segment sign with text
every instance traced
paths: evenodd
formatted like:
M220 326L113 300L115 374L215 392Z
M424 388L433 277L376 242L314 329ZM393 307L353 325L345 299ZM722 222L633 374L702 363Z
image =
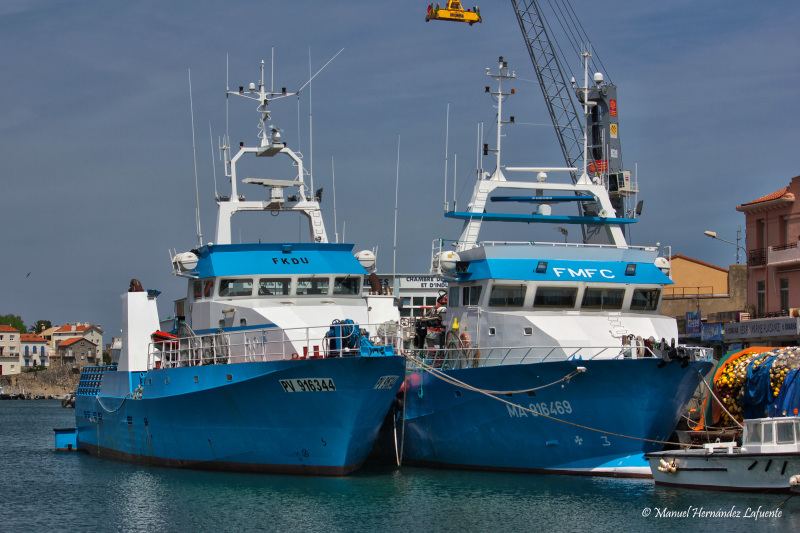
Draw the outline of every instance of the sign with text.
M733 340L766 337L796 337L800 331L800 319L795 317L783 318L755 320L751 320L735 323L729 323L725 325L724 339L727 341Z
M694 312L686 312L686 335L693 337L701 337L701 314L699 310Z

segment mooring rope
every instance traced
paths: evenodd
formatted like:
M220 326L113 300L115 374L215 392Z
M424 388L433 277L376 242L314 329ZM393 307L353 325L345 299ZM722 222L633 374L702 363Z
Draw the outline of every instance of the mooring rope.
M122 400L118 407L112 410L110 410L105 406L103 404L99 395L96 395L95 398L100 406L107 412L109 413L113 413L119 410L128 398L132 396L129 392Z
M528 412L536 416L540 416L550 420L562 423L585 430L628 439L659 444L676 444L668 441L648 439L616 433L571 422L553 417L508 401L502 398L495 396L495 394L505 394L513 391L487 391L470 385L444 373L421 360L408 354L406 358L411 360L435 377L452 385L456 385L475 392L482 394L520 410ZM560 383L567 383L570 378L585 371L585 370L577 370L552 383L537 388L527 389L518 392L524 392L538 390ZM681 444L681 446L702 448L702 445L688 444Z

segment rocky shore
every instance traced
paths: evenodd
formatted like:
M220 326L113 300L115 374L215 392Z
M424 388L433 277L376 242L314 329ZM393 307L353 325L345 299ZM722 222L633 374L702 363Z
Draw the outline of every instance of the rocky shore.
M80 370L70 365L55 367L44 370L25 372L19 374L0 376L0 386L2 386L3 395L10 394L17 395L24 392L26 397L53 398L62 399L77 390L80 376Z

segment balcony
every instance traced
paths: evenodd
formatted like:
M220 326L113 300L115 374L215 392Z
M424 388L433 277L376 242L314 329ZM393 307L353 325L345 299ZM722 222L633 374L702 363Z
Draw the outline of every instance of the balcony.
M800 249L797 242L771 247L770 246L768 256L768 265L773 266L792 265L790 264L800 263Z
M748 252L748 259L747 263L748 267L763 266L767 264L767 248L756 248L758 249L753 249Z

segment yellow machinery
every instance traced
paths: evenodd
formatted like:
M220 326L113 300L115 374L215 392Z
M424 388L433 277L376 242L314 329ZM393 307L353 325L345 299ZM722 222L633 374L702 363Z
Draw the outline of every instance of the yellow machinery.
M482 22L480 10L477 6L470 10L465 10L462 6L460 0L448 0L445 5L445 8L440 8L438 2L434 7L434 4L430 4L427 11L426 22L430 20L438 20L464 22L471 24Z

